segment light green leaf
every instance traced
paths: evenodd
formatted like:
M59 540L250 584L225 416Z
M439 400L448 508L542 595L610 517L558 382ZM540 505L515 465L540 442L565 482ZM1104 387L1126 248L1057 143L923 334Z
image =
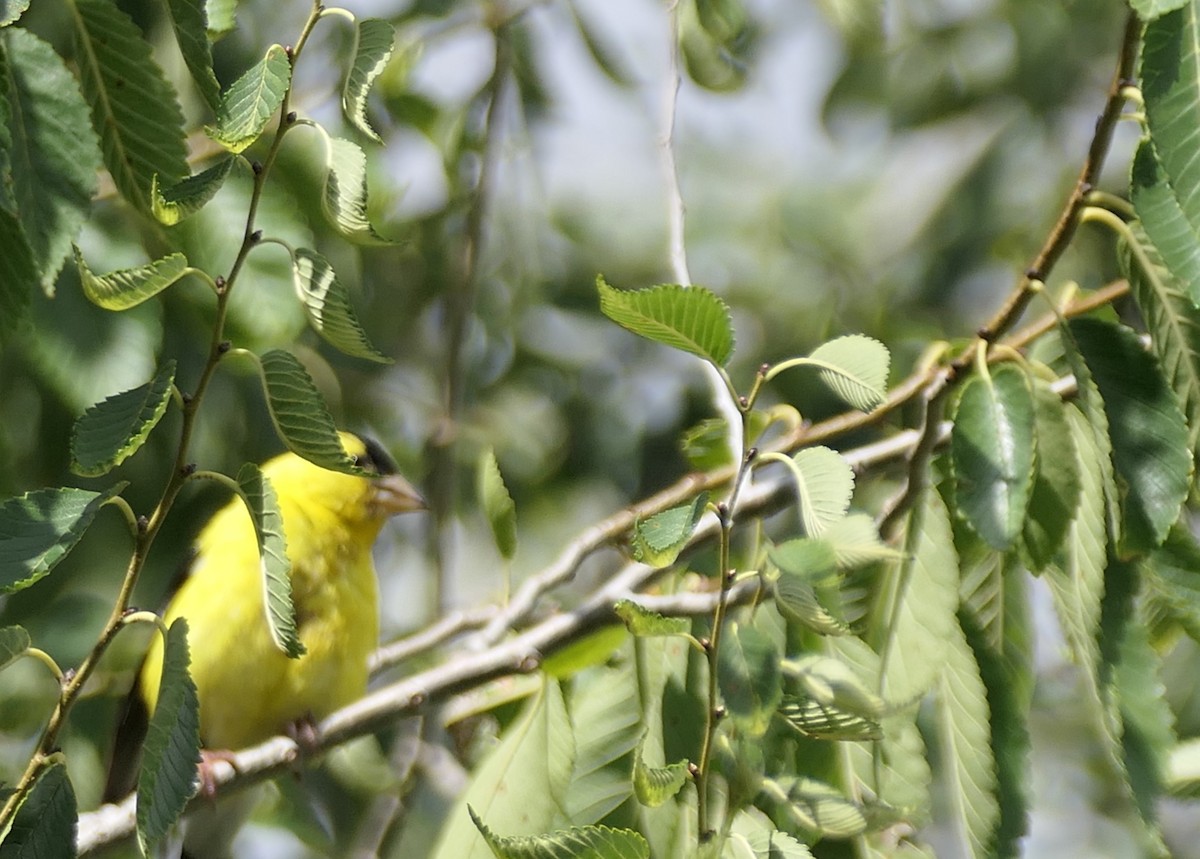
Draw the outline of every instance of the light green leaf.
M0 594L22 590L46 575L73 549L89 526L101 506L122 490L124 483L101 492L66 487L38 490L0 503Z
M138 840L144 855L151 855L151 850L179 818L187 802L197 790L200 757L199 706L196 688L189 674L190 659L186 618L176 618L165 636L163 664L158 696L149 724L140 765L137 790L137 824Z
M352 125L369 138L377 143L383 142L371 126L367 117L367 99L372 86L386 66L393 52L395 34L391 24L381 19L365 19L358 21L355 36L354 58L343 88L342 101L343 114Z
M31 647L32 643L28 632L22 627L17 624L0 628L0 670L4 669L21 656Z
M631 638L617 627L620 648L614 653L610 645L608 656L611 661L584 672L577 669L566 692L569 702L569 715L576 743L570 786L563 801L570 823L577 825L592 824L606 818L633 797L634 790L630 775L634 751L646 732L642 719L647 706L644 688L640 687Z
M1153 634L1167 636L1174 632L1174 628L1162 629L1164 621L1180 625L1194 640L1200 641L1200 576L1196 575L1200 567L1200 547L1186 525L1180 523L1172 529L1162 547L1151 554L1150 561L1143 570L1143 613L1147 619L1147 625Z
M1200 738L1192 738L1178 744L1169 754L1165 772L1165 784L1172 795L1179 798L1194 799L1200 796Z
M115 311L125 310L142 303L180 280L191 272L187 259L182 253L174 253L153 262L133 268L118 270L105 275L95 275L87 265L80 251L75 248L75 260L84 294L96 305L105 309Z
M206 0L168 0L167 7L171 17L180 51L196 85L205 101L213 110L217 110L220 100L220 87L213 71L213 59L207 29Z
M341 283L328 261L317 252L304 248L294 250L292 263L294 286L313 329L327 341L345 354L381 363L391 363L391 359L381 353L372 345L354 311L348 288Z
M898 560L903 556L901 552L887 545L880 539L878 530L872 517L863 513L852 513L829 524L822 535L821 540L832 547L838 569L844 571L854 570L879 561Z
M602 276L597 276L601 311L616 323L640 336L700 357L718 366L724 366L733 354L734 336L728 306L712 292L697 286L661 285L634 291L619 290L609 285Z
M833 786L811 778L797 777L778 779L779 789L784 792L784 809L795 822L805 829L822 838L849 838L862 833L867 827L867 821L860 806L847 798Z
M1004 364L987 375L974 375L963 387L954 418L951 440L956 502L972 527L989 545L1000 551L1010 550L1022 532L1033 483L1034 447L1034 404L1026 374L1013 364Z
M66 767L61 761L57 761L41 772L31 791L17 810L9 831L0 844L0 859L69 859L74 856L77 825L77 802Z
M468 805L496 825L515 835L537 835L568 824L569 818L564 803L571 781L575 757L575 740L560 688L556 682L547 680L538 694L529 700L519 718L511 725L476 771L471 783L447 817L431 859L489 859L493 854L482 836L469 825Z
M770 380L786 369L802 366L815 368L819 379L847 404L862 411L869 411L882 402L885 397L890 355L886 347L878 341L863 335L849 335L836 338L820 346L806 358L795 358L777 364L767 372L766 379Z
M1169 12L1179 9L1188 4L1189 0L1130 0L1130 5L1142 21L1151 21Z
M634 601L623 599L614 604L614 612L622 621L631 634L638 637L650 637L680 635L690 634L691 622L687 617L667 617L645 608Z
M1022 533L1023 545L1032 570L1041 571L1051 562L1066 538L1080 501L1080 476L1074 441L1067 419L1065 407L1060 397L1042 380L1034 380L1033 387L1034 424L1036 442L1036 453L1032 487Z
M174 183L187 174L184 121L173 90L152 56L150 44L130 18L110 0L75 0L76 58L83 92L92 109L93 124L100 134L104 162L120 194L138 209L148 210L152 180L157 173L161 181Z
M904 704L920 698L934 686L942 666L945 641L957 631L956 611L958 604L959 565L947 510L937 492L928 489L909 515L904 534L905 558L898 563L896 572L886 574L895 584L881 589L881 595L887 610L874 634L881 637L881 695L888 702Z
M282 350L271 350L259 357L263 382L269 409L276 429L281 439L290 450L313 463L328 469L350 474L362 473L343 447L331 415L317 387L301 363L291 354Z
M668 509L637 522L634 529L632 550L635 560L659 568L672 565L688 542L708 504L709 494L705 492L697 496L691 503Z
M75 79L52 47L24 28L13 27L0 33L0 121L7 120L0 145L0 208L17 217L15 224L6 216L0 223L0 243L16 250L19 257L0 266L12 267L20 279L0 287L0 292L24 293L10 305L20 313L35 282L51 293L56 278L88 213L102 159L96 136L90 129L88 105ZM36 274L29 278L29 264Z
M661 767L651 767L646 765L643 759L643 745L639 744L635 755L632 779L635 793L639 802L648 807L658 807L676 795L683 786L688 777L687 762L681 761Z
M943 776L948 784L945 793L949 815L948 823L956 844L955 855L965 857L991 857L1000 813L996 794L997 788L995 762L991 745L990 712L986 693L975 658L961 630L956 625L950 637L944 642L941 678L935 701L935 715Z
M768 553L769 560L783 572L809 584L836 581L837 559L833 548L824 538L799 538L770 546Z
M16 22L20 17L29 7L31 0L0 0L0 27L4 27Z
M840 659L817 655L808 655L784 662L784 669L789 677L797 682L808 697L846 712L872 719L880 719L885 713L885 705L882 699L870 689L857 672Z
M1149 549L1161 544L1178 515L1189 490L1193 464L1186 422L1155 358L1143 349L1137 335L1128 328L1089 318L1072 320L1069 327L1102 397L1112 442L1114 465L1123 485L1121 506L1125 516L1121 547L1133 551Z
M72 471L83 476L99 476L111 471L139 450L165 413L170 400L174 378L175 362L169 359L158 371L152 380L134 389L117 394L89 408L74 424L71 441Z
M208 37L211 42L215 42L236 28L236 12L238 0L205 0Z
M812 584L803 576L784 571L772 584L776 607L784 617L809 628L822 635L837 636L849 633L850 628L838 607L827 607Z
M326 152L326 172L321 206L329 223L346 240L363 245L377 245L390 244L389 240L379 235L369 221L367 213L367 166L365 153L356 143L340 138L328 138Z
M493 448L488 447L481 454L477 469L477 495L492 533L494 541L503 558L511 560L515 553L517 541L515 504L504 483Z
M1152 348L1159 359L1188 422L1192 449L1200 452L1200 310L1184 292L1179 280L1165 268L1156 248L1150 244L1137 222L1128 225L1137 244L1120 257L1130 283L1131 291L1149 333ZM1200 285L1200 272L1196 281Z
M714 30L720 32L726 28L710 28L705 26L705 18L712 22L711 16L703 16L696 10L699 4L687 3L680 6L680 45L685 68L692 80L702 87L717 92L731 92L743 86L746 80L749 60L745 44L751 40L734 38L724 41L713 34ZM720 4L740 6L737 0L718 0ZM704 5L714 5L706 0Z
M722 635L718 657L718 681L722 697L731 720L750 736L761 736L766 730L781 698L782 688L779 654L774 643L757 628L730 621Z
M468 808L471 819L497 859L650 859L649 846L644 837L633 831L600 826L575 827L534 836L500 836L493 833L473 810Z
M205 127L209 136L234 154L242 152L258 139L270 118L280 106L291 81L291 63L284 48L276 43L270 47L263 58L234 82L224 94L217 112L215 126Z
M837 709L831 705L807 696L797 696L784 694L778 713L788 724L802 735L823 740L854 741L881 740L884 735L879 721Z
M801 449L792 458L792 468L798 496L798 509L802 526L807 535L813 537L821 536L828 526L844 517L848 509L854 486L854 473L850 466L840 454L822 445Z
M290 658L298 658L307 651L299 638L292 594L291 563L287 553L284 528L277 496L270 482L256 465L247 462L240 469L236 477L240 496L244 502L253 522L258 542L264 589L264 602L269 630L275 646Z
M234 162L232 156L220 160L210 168L187 178L175 185L165 188L160 187L158 174L153 175L151 188L151 211L155 218L164 225L172 226L194 214L204 207L222 187Z

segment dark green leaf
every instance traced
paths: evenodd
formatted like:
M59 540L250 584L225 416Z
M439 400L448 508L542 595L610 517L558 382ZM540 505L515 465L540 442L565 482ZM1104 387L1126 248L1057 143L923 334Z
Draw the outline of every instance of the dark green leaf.
M31 646L31 640L27 631L21 626L14 625L0 628L0 670L2 670L24 654Z
M0 593L10 593L26 588L47 574L73 549L89 526L100 507L124 487L123 483L102 493L67 487L34 491L0 504Z
M235 81L223 95L216 116L216 126L206 127L207 134L231 152L240 153L257 140L271 117L280 106L291 81L291 63L283 47L277 44L270 47L263 58Z
M952 464L954 469L956 502L974 530L993 548L1002 551L1010 549L1021 534L1033 485L1034 445L1034 403L1026 374L1014 365L1006 364L985 375L974 375L963 387L954 420L951 439Z
M199 706L196 688L189 674L188 626L185 618L177 618L166 633L162 672L157 700L149 724L139 772L137 791L137 827L139 844L146 855L180 817L187 802L197 789L200 755Z
M297 658L307 651L298 636L295 611L292 598L291 565L287 552L282 516L274 488L256 465L248 463L242 466L237 475L239 491L253 522L258 542L264 586L266 614L271 637L277 648L290 658Z
M100 134L104 162L120 194L138 209L149 210L151 186L155 175L171 185L187 174L184 121L173 90L152 56L150 44L130 18L109 0L75 0L76 56L82 89L92 109L93 124Z
M165 413L170 400L176 363L169 359L151 381L134 389L117 394L91 407L74 423L71 442L72 471L85 476L98 476L111 471L139 449Z
M1152 142L1146 138L1138 148L1131 174L1131 197L1147 239L1151 242L1162 262L1178 282L1193 303L1200 297L1200 198L1190 202L1187 210L1168 179L1159 161Z
M1125 516L1121 547L1128 551L1146 550L1161 544L1178 515L1189 489L1193 465L1186 422L1155 358L1143 348L1136 334L1128 328L1086 318L1073 320L1069 327L1102 397L1113 448L1113 463L1123 486L1121 506Z
M220 160L211 167L170 187L162 188L157 174L152 178L151 197L151 212L157 220L167 226L175 225L203 208L221 188L234 162L232 156Z
M355 38L354 58L343 88L342 109L347 120L362 133L377 143L383 142L371 126L367 118L367 99L372 86L386 66L393 52L394 42L394 29L389 22L378 19L364 19L357 22Z
M493 448L489 447L481 455L477 470L477 496L489 524L496 545L503 558L510 560L515 554L517 541L515 504L504 483Z
M216 111L220 101L220 87L213 71L213 59L207 29L206 0L169 0L167 7L170 13L180 51L198 89L208 106Z
M260 357L263 381L270 412L278 434L288 448L302 457L325 468L350 474L362 473L354 461L346 452L337 433L336 427L321 394L302 364L291 354L282 350L271 350Z
M294 250L292 265L294 286L308 317L311 326L329 343L348 355L382 363L391 363L391 359L381 353L372 345L354 311L348 288L343 285L326 259L317 252L303 248Z
M27 315L33 289L40 279L31 250L19 220L0 207L0 335L8 335L14 332Z
M1062 399L1045 383L1037 379L1033 385L1034 425L1036 437L1036 457L1031 494L1022 532L1023 544L1033 570L1040 571L1050 563L1065 541L1080 501L1080 477L1075 445Z
M0 859L72 859L76 855L75 844L77 821L76 798L64 763L57 762L42 771L32 789L18 809L10 831L0 844Z
M766 730L782 696L781 675L778 652L774 643L764 634L754 627L730 622L722 636L718 656L718 680L722 697L730 717L739 727L751 736L761 736Z
M601 309L604 314L623 327L650 340L696 355L718 366L724 366L733 355L734 337L728 306L714 293L697 286L661 285L642 290L626 291L611 287L602 276L597 278Z

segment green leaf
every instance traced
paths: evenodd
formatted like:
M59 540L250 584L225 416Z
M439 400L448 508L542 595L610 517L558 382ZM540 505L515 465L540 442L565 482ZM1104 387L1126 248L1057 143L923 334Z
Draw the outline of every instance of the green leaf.
M211 42L215 42L236 28L236 12L238 0L205 0L208 37Z
M0 844L0 859L67 859L76 855L75 846L77 823L77 802L64 763L56 762L42 771L32 789L18 809L9 831Z
M32 643L28 632L22 627L18 625L13 625L0 628L0 670L6 668L26 652L30 648Z
M864 832L867 827L867 821L860 806L844 796L837 788L815 779L803 777L777 779L780 789L785 792L785 810L798 825L822 838L849 838Z
M1130 6L1143 21L1151 21L1169 12L1179 9L1188 4L1189 0L1130 0Z
M271 117L280 106L291 81L291 63L284 48L275 43L267 51L264 57L234 82L224 94L216 113L216 125L205 127L208 135L232 153L241 153L259 138Z
M643 744L639 744L635 755L632 780L637 801L646 807L658 807L678 793L688 778L687 761L681 761L661 767L651 767L646 765L643 758Z
M486 859L493 854L481 835L468 824L468 806L479 809L480 814L514 834L535 835L570 823L564 803L571 781L575 757L575 740L560 688L556 682L547 680L538 694L529 700L518 719L511 725L475 772L471 783L448 816L435 849L429 853L432 859Z
M935 701L935 716L943 775L947 782L945 798L949 807L949 825L956 847L953 855L965 857L991 857L1000 813L997 797L996 767L991 744L990 713L986 693L975 658L960 628L955 624L952 634L944 643L940 686Z
M837 709L831 705L807 696L784 695L779 710L779 715L796 731L806 736L822 740L855 741L881 740L884 736L880 721Z
M108 310L117 311L128 309L142 303L180 280L191 272L187 259L182 253L174 253L145 265L115 271L105 275L95 275L87 265L80 251L75 248L75 260L84 294L96 305Z
M291 564L287 551L283 521L276 493L270 482L256 465L246 462L237 473L238 492L244 502L253 522L258 543L264 588L264 601L269 630L275 646L290 658L298 658L307 651L299 638L292 595Z
M880 539L878 530L872 517L863 513L853 513L829 524L820 539L832 547L838 570L846 571L854 570L879 561L897 560L902 557L902 553L886 544Z
M504 483L493 448L487 447L481 455L477 470L477 495L492 533L495 543L503 558L510 561L515 554L517 541L515 504Z
M138 209L148 210L153 177L173 183L187 174L184 121L173 90L152 56L150 44L130 18L110 0L75 0L76 58L83 92L92 109L93 126L99 131L104 162L120 194Z
M317 252L302 247L294 251L292 262L294 286L313 329L327 341L345 354L381 363L391 363L391 359L381 353L372 345L354 311L348 288L343 285L326 259Z
M1128 225L1136 244L1121 259L1131 286L1131 291L1149 333L1152 349L1159 359L1188 422L1192 449L1200 452L1200 311L1189 296L1185 294L1179 280L1166 269L1156 248L1150 244L1137 222Z
M82 476L99 476L111 471L140 449L153 429L162 418L170 401L175 369L175 360L168 360L158 371L153 379L137 388L114 395L88 409L74 424L71 441L72 471Z
M905 556L894 573L888 573L894 580L894 586L881 588L881 598L888 610L874 634L881 637L881 695L887 702L904 703L917 700L934 686L943 665L945 641L955 634L958 628L956 614L958 603L959 566L948 513L938 493L930 488L909 515L904 534Z
M1039 571L1049 565L1065 541L1080 501L1080 475L1074 440L1066 415L1066 409L1060 397L1042 380L1034 380L1033 388L1034 426L1036 441L1036 456L1027 514L1022 527L1023 545L1032 570Z
M619 290L609 285L602 276L597 276L601 311L616 323L640 336L689 353L722 367L729 361L734 349L734 336L728 306L712 292L697 286L660 285L637 291Z
M598 34L585 15L581 13L577 2L572 0L566 4L566 9L570 14L573 22L592 60L608 79L626 90L636 86L636 80L616 54L606 40Z
M259 357L264 387L271 416L280 438L289 449L309 461L328 469L349 474L362 473L343 447L331 415L317 387L301 363L291 354L282 350L271 350Z
M180 817L187 802L197 790L200 757L199 706L196 688L189 673L190 659L186 618L176 618L165 636L163 663L159 692L149 724L139 772L137 791L137 824L138 840L144 855L151 855L150 851Z
M1022 533L1033 482L1034 450L1034 404L1026 374L1014 365L1006 364L985 375L974 375L963 387L954 419L951 440L956 502L976 533L995 549L1007 552Z
M674 618L665 616L645 608L632 600L624 599L614 604L614 612L622 621L631 634L637 637L649 637L683 635L689 634L691 629L691 621L685 617Z
M77 544L100 508L123 488L124 483L102 492L96 492L68 487L38 490L0 503L0 594L22 590L48 574Z
M472 808L468 808L471 819L497 859L650 859L649 846L644 837L634 831L600 826L574 827L541 835L527 836L500 836L492 833Z
M377 245L390 244L389 240L379 235L369 221L367 211L367 166L365 153L356 143L340 138L328 138L326 152L326 172L321 206L329 223L346 240L363 245Z
M369 123L366 112L368 95L372 86L386 66L393 52L395 34L391 24L381 19L361 19L356 25L354 58L343 88L342 99L343 114L352 125L377 144L383 141Z
M1165 617L1178 624L1195 640L1200 640L1200 576L1196 575L1200 567L1200 547L1186 525L1179 524L1172 529L1162 547L1151 554L1150 561L1143 570L1143 586L1142 595L1147 622L1152 632L1159 632L1157 619Z
M882 699L864 682L856 671L840 659L816 655L809 655L788 661L783 665L788 677L796 681L808 697L848 713L872 719L880 719L885 713L885 705Z
M792 458L792 468L798 496L798 509L802 526L806 534L813 537L821 536L828 527L846 515L854 488L854 473L848 462L837 452L822 446L816 446L801 449Z
M591 824L606 818L633 798L634 790L630 775L635 749L647 732L642 717L649 707L645 690L640 684L632 639L618 627L613 627L620 634L617 639L619 650L609 649L607 664L601 664L584 673L577 669L566 692L570 707L569 715L576 742L570 785L563 801L570 823L577 825Z
M836 338L820 346L806 358L796 358L781 362L770 369L765 378L769 381L786 369L803 366L815 368L819 379L848 405L863 411L869 411L882 402L886 396L886 385L891 355L885 346L872 338L862 335L849 335Z
M741 37L725 42L719 39L706 27L694 4L687 3L680 6L680 45L685 68L690 78L704 88L718 92L731 92L744 85L747 75L749 56L749 40L739 33Z
M172 226L193 215L205 206L221 188L234 162L232 157L222 159L207 169L165 189L160 186L158 174L153 175L151 189L151 212L158 221L167 226Z
M207 29L207 18L204 0L168 0L167 7L171 17L177 41L183 58L201 95L210 108L216 110L220 102L220 87L213 70L213 59Z
M840 610L827 608L813 585L800 575L784 572L772 584L776 607L784 617L811 629L822 635L837 636L849 633L850 628Z
M0 27L4 27L16 22L20 17L29 7L31 0L0 0Z
M1133 164L1131 175L1131 199L1138 214L1147 244L1151 243L1161 264L1168 268L1193 302L1200 296L1200 214L1200 198L1190 203L1192 218L1165 173L1151 141L1147 138L1139 146Z
M1070 329L1100 393L1108 420L1115 469L1122 482L1121 507L1125 516L1121 547L1129 551L1147 550L1161 544L1187 497L1193 465L1186 422L1155 358L1143 349L1137 335L1130 329L1093 319L1072 319Z
M834 549L824 538L799 538L770 546L768 558L783 572L810 584L836 581L837 559Z
M708 504L709 494L705 492L700 494L690 503L665 510L635 524L632 549L635 559L648 565L660 568L672 565L681 551L685 548Z
M729 622L721 638L717 669L720 692L730 717L737 726L751 736L761 736L766 730L781 698L782 692L779 654L774 643L755 627Z
M0 33L0 112L0 121L8 120L0 142L0 207L18 220L14 224L7 216L0 223L1 244L15 249L19 257L6 263L20 278L3 290L25 293L12 307L23 307L33 283L39 283L49 293L89 212L101 159L96 135L90 130L88 104L72 74L52 47L25 29L14 27Z
M7 335L14 332L27 315L33 287L40 279L32 253L19 220L0 207L0 335Z

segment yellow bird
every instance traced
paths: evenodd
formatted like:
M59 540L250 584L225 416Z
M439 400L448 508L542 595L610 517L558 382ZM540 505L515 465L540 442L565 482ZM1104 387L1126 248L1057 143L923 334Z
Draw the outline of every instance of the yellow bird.
M396 471L394 463L378 445L342 432L342 445L372 477L352 476L323 469L289 452L273 458L262 467L278 498L289 557L297 630L307 652L295 660L287 657L272 642L265 614L262 577L255 530L242 501L236 498L214 515L199 536L190 574L165 611L167 625L180 616L188 620L192 675L199 695L201 743L209 750L233 750L257 743L307 719L319 719L362 696L366 690L368 657L379 640L377 582L370 552L383 523L392 515L424 508L420 495ZM163 655L161 638L156 635L140 675L140 693L151 713L158 693Z

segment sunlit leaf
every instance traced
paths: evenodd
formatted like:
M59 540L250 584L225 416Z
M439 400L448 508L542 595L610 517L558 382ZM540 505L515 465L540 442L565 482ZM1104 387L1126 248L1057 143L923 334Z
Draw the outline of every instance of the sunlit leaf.
M1130 5L1142 20L1151 21L1169 12L1179 9L1187 4L1189 0L1130 0Z
M1160 545L1177 517L1189 490L1193 464L1186 422L1155 358L1143 348L1136 334L1131 329L1090 318L1082 318L1071 321L1070 329L1102 397L1113 448L1113 463L1123 485L1121 504L1125 519L1121 545L1125 550L1144 550Z
M259 138L271 117L279 107L291 81L291 63L284 48L276 43L270 47L263 58L234 82L224 94L217 111L215 126L206 127L206 133L232 153L242 152Z
M862 833L867 828L867 821L860 806L849 799L833 786L812 778L797 777L777 780L786 794L785 810L800 826L822 837L835 838L848 838Z
M0 0L0 27L7 26L17 21L20 17L29 7L32 0Z
M719 366L724 366L733 355L734 337L728 306L712 292L697 286L660 285L640 290L620 290L609 285L602 276L597 278L601 311L615 322L634 333L659 343L693 354Z
M157 174L152 178L151 195L151 212L157 220L167 226L175 225L203 208L221 188L234 162L232 156L220 160L211 167L172 186L163 189Z
M139 450L165 413L170 400L174 378L175 362L169 359L158 371L152 380L137 388L117 394L91 407L74 423L71 441L72 471L85 476L98 476L109 472Z
M66 487L38 490L0 503L0 594L22 590L46 575L74 548L89 526L101 506L121 490L124 483L101 492Z
M689 634L692 625L688 618L667 617L645 608L632 600L620 600L614 606L614 611L633 635L639 637L651 637Z
M1034 402L1026 374L1015 365L1005 364L988 373L973 375L963 387L955 415L951 438L952 461L954 469L956 502L974 530L993 548L1004 552L1012 547L1021 534L1033 485L1034 445Z
M830 523L820 539L832 547L838 569L844 571L857 569L877 561L896 560L902 556L901 552L887 545L880 539L878 530L872 517L862 513L853 513Z
M768 558L783 572L797 577L802 581L810 583L821 583L829 581L837 569L837 559L833 546L823 538L799 538L770 546Z
M493 448L489 447L481 454L477 469L477 495L493 536L494 541L502 557L509 560L514 556L517 544L516 515L515 504L504 483Z
M650 859L649 846L644 837L633 831L600 826L575 827L539 835L525 836L501 836L493 833L473 810L469 809L471 819L497 859Z
M336 427L320 392L304 367L292 354L282 350L271 350L259 357L263 382L271 415L280 438L291 451L324 468L351 474L362 473L354 461L346 452L337 433Z
M322 200L323 210L330 225L344 238L357 244L370 245L388 244L389 240L379 235L368 219L367 165L365 153L356 143L340 138L328 138L327 143L326 172Z
M837 452L822 446L816 446L800 449L792 458L792 467L798 498L798 509L804 532L811 537L821 536L830 525L844 517L848 509L854 486L854 473L848 462Z
M205 0L206 16L209 38L213 43L236 28L236 12L238 0Z
M372 345L353 308L348 288L341 283L329 262L317 252L304 248L297 248L293 255L293 280L297 294L306 311L311 326L329 343L348 355L382 363L391 363L391 359L381 353Z
M290 578L291 564L287 554L283 522L277 496L270 482L256 465L246 462L236 475L239 491L253 522L258 542L264 589L264 602L269 629L275 646L290 658L297 658L306 652L305 645L299 639Z
M90 270L78 249L75 249L75 260L84 294L96 305L108 310L118 311L137 306L180 280L191 271L187 260L182 253L174 253L144 265L115 271L105 275L96 275Z
M200 756L199 705L196 688L189 674L188 626L185 618L177 618L166 634L162 671L158 695L150 721L143 750L137 789L137 825L138 839L144 855L151 855L150 850L180 817L187 802L197 789Z
M635 560L660 568L672 565L688 542L708 504L708 493L701 493L689 504L681 505L655 514L635 524L632 547Z
M342 95L342 110L347 120L362 133L377 143L383 142L371 126L367 117L367 99L372 86L386 66L393 52L395 34L391 24L381 19L362 19L357 22L355 37L354 58L345 82Z
M886 395L886 385L891 355L885 346L872 338L861 335L847 335L826 342L805 358L794 358L782 362L769 369L765 378L769 380L791 367L815 367L818 378L840 398L850 406L867 412L882 402Z
M151 45L131 19L110 0L76 0L74 20L76 27L76 58L82 90L92 108L93 124L100 134L104 162L122 196L140 210L148 210L153 176L172 184L187 174L184 120L173 89L151 55Z
M635 794L641 804L650 807L657 807L676 795L683 786L688 776L686 761L681 761L661 767L647 766L643 759L643 747L639 744L635 757L632 778Z

